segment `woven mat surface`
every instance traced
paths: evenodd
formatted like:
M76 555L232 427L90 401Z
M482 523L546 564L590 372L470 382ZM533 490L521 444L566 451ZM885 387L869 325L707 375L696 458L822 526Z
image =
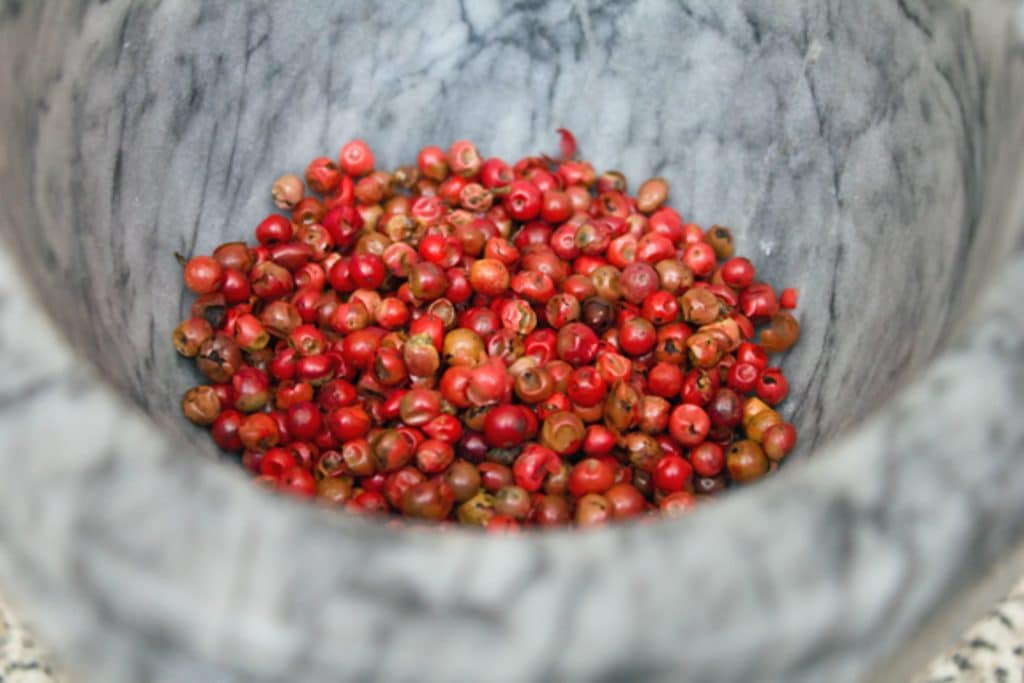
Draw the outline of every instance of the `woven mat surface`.
M39 645L31 633L15 615L0 594L0 683L64 683L64 678L55 672L49 657L44 648Z

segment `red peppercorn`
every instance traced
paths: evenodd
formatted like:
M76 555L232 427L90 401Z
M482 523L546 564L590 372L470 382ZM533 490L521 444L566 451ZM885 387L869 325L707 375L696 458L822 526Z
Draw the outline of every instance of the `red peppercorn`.
M594 424L587 427L586 434L582 445L582 449L584 453L590 456L598 456L610 454L617 444L617 438L614 432L601 425Z
M584 366L573 371L568 380L567 387L567 394L572 402L581 406L592 406L602 402L606 396L608 386L606 381L594 366Z
M446 156L448 166L452 173L465 178L473 178L480 172L483 162L475 146L467 140L459 140L451 145Z
M244 417L239 411L231 409L224 409L214 421L211 427L211 434L218 447L226 451L233 452L241 450L244 446L239 433Z
M448 173L448 167L445 152L440 147L430 146L420 150L417 161L418 168L425 177L438 181L444 180Z
M710 275L715 266L717 258L713 248L708 244L704 242L698 242L687 245L682 260L687 267L698 277L705 277Z
M758 371L762 371L767 367L768 359L767 353L759 346L753 343L747 342L742 342L736 351L736 357L737 363L747 363L753 365Z
M492 493L496 492L507 486L513 485L518 482L513 473L512 469L505 465L493 462L485 462L478 466L480 474L482 487Z
M659 326L675 321L679 313L679 305L675 297L667 291L660 290L651 293L644 299L642 307L642 316L654 324Z
M332 435L339 441L343 443L366 435L370 427L370 419L365 409L359 406L345 406L336 409L327 415L326 424Z
M506 162L499 158L494 157L484 161L480 169L480 179L482 184L486 187L491 189L504 187L510 184L514 179L514 175L511 169Z
M789 389L788 382L779 369L770 367L765 369L761 374L757 382L756 390L759 397L770 405L775 405L784 400L788 393Z
M693 468L700 477L712 477L716 476L721 472L725 462L723 450L721 446L712 442L706 441L692 448L690 455L690 462Z
M672 240L665 236L655 233L648 233L641 236L638 241L635 255L636 261L649 264L655 264L664 260L674 258L676 254L676 250Z
M694 446L702 442L708 434L711 425L709 416L701 407L691 404L685 403L678 406L672 411L669 422L669 430L672 436L681 444L685 446Z
M581 323L570 323L559 330L557 340L557 351L559 358L577 367L591 362L597 353L598 343L598 338L592 329Z
M279 489L284 493L302 498L310 498L315 496L317 491L316 482L312 475L306 469L299 467L293 467L282 474L280 478Z
M279 442L281 436L279 426L274 418L264 413L255 413L245 417L238 428L238 436L244 446L252 450L265 451L274 446Z
M689 483L692 476L693 469L690 463L678 455L665 455L657 462L653 474L653 482L658 489L669 492L682 491Z
M542 204L542 191L533 183L526 180L516 180L509 184L509 189L504 200L504 206L506 210L513 219L521 222L525 222L534 219L540 212Z
M696 504L696 500L692 493L684 491L677 491L663 498L659 506L664 515L670 517L675 517L684 514L693 508Z
M608 385L612 385L618 381L625 381L631 377L633 369L633 364L631 360L622 355L612 351L601 351L598 356L596 366L597 370L605 380Z
M622 272L620 283L623 297L628 301L635 304L640 304L649 296L657 292L659 285L659 277L657 271L648 263L634 262L626 265Z
M216 259L208 256L195 256L186 263L184 271L184 282L189 289L197 294L209 294L217 291L220 287L223 279L224 269Z
M346 174L357 177L365 175L374 169L375 162L373 153L363 140L353 140L342 146L339 155L339 165Z
M485 437L490 445L497 448L511 448L521 444L532 436L536 431L536 420L532 412L521 406L513 405L500 405L489 410L485 418L483 432Z
M272 448L265 452L260 461L259 470L260 474L270 477L276 480L280 480L282 474L287 471L295 467L297 463L293 455L286 448Z
M779 296L779 302L781 307L785 309L793 309L797 308L798 302L798 290L794 288L784 288Z
M753 364L746 362L737 362L728 369L726 380L728 386L741 393L748 393L756 388L760 375L760 370Z
M315 438L320 431L323 423L320 411L316 404L308 401L292 405L287 412L287 419L288 431L293 438L308 440Z
M382 284L387 273L383 261L380 256L371 253L353 254L349 264L350 277L357 287L375 289Z
M451 446L442 440L428 439L419 445L416 451L415 458L416 464L419 470L427 474L438 474L447 469L454 459L454 452Z
M564 192L552 189L546 191L542 194L541 203L540 215L543 220L552 224L559 224L569 219L572 213L572 204L569 195Z
M423 425L439 415L441 411L441 396L439 392L422 388L414 388L406 393L401 399L400 410L401 419L406 425L416 427Z
M725 262L721 268L721 276L723 281L729 286L739 290L745 289L753 282L756 275L756 271L752 263L746 257L732 257Z
M270 246L289 242L293 235L293 228L291 222L285 217L279 214L270 214L256 228L255 235L260 244L266 246Z
M657 342L657 332L654 326L649 320L637 317L628 321L619 328L619 344L624 352L634 357L642 355L652 350Z
M471 405L478 407L492 405L510 399L513 387L513 380L508 374L504 364L500 359L493 358L472 369L466 388L466 395Z
M225 268L220 290L224 297L227 304L232 305L245 302L249 299L251 292L251 288L248 278L245 273L233 268Z
M769 285L761 283L753 283L741 292L739 302L743 314L752 319L769 318L778 312L779 306L774 290Z
M422 430L432 439L436 439L451 444L458 442L463 433L462 423L454 416L446 414L442 414L434 418L422 426Z
M665 362L657 362L648 373L648 385L651 392L665 398L673 398L679 396L683 385L683 373L678 365Z
M529 492L536 491L540 489L546 475L558 472L561 466L561 462L557 454L549 448L535 444L529 444L517 457L513 465L515 484Z
M319 194L327 194L337 188L341 178L341 174L336 164L330 159L326 157L318 157L310 162L305 171L305 180L310 189Z
M262 408L267 402L269 398L269 380L265 373L255 368L249 367L241 367L231 379L232 387L232 403L238 409L244 412L253 412Z
M568 487L571 494L578 498L590 493L605 493L614 483L615 473L613 468L607 461L595 458L589 457L582 460L573 467L569 479Z
M598 177L590 163L575 159L575 139L562 130L562 159L533 156L509 165L499 158L484 160L468 140L420 150L416 165L378 172L370 148L358 139L343 145L338 161L317 157L306 166L307 196L299 177L282 175L272 189L273 201L291 215L270 214L256 227L257 248L234 241L185 263L185 285L200 295L171 338L179 354L194 359L211 384L190 389L182 403L187 418L209 429L224 450L243 451L242 462L263 485L371 515L390 511L414 518L481 525L491 531L557 524L598 525L656 510L669 517L690 510L697 499L764 476L796 445L796 430L770 407L785 399L789 386L779 369L768 367L768 353L785 351L799 336L799 324L784 310L797 306L797 291L757 282L753 263L734 254L730 230L687 223L667 205L668 182L652 177L631 197L625 177L612 170ZM754 324L771 323L758 337Z

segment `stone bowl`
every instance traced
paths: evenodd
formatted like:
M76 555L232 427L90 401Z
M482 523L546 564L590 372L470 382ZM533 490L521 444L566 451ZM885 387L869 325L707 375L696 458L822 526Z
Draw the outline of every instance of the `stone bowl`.
M1013 3L835 2L744 3L658 2L495 3L155 3L117 1L0 4L0 227L0 463L0 585L35 622L73 674L93 681L550 680L891 680L951 635L948 619L1024 531L1024 350L1023 143L1024 19ZM197 377L170 347L169 332L187 309L173 252L205 253L222 241L246 238L268 209L271 180L354 137L366 138L387 167L409 159L421 145L471 137L485 153L510 157L555 148L555 128L574 129L586 157L638 180L657 174L671 179L673 205L696 222L729 224L768 282L801 290L802 341L783 361L794 386L784 409L800 430L800 447L779 475L674 521L498 538L467 531L403 532L259 491L179 417L177 400Z

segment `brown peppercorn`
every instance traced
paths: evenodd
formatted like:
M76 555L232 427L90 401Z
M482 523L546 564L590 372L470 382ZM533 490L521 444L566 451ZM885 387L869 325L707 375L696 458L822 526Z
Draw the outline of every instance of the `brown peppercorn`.
M769 329L763 330L760 337L759 345L768 353L780 353L791 347L799 339L800 325L793 315L786 311L779 311L772 316Z
M285 174L276 179L272 187L272 195L274 203L279 209L286 210L291 210L304 198L304 187L302 179L293 174Z
M323 479L317 482L317 496L320 501L329 505L342 505L352 498L353 482L352 477L336 477Z
M712 334L721 349L726 352L730 352L736 349L742 343L743 339L738 323L732 318L725 318L703 326L697 331Z
M705 237L705 241L711 245L718 259L722 260L730 258L734 253L734 243L732 234L728 227L717 225L713 225L708 230Z
M205 426L212 424L220 413L221 405L216 390L207 384L190 388L184 395L181 402L182 410L186 418L198 425Z
M544 368L537 367L523 370L514 376L514 389L517 397L526 404L535 404L548 399L555 390L554 381L549 372Z
M597 268L590 274L590 278L595 288L597 295L609 301L617 301L622 297L621 276L621 271L613 266L609 265L602 265Z
M203 317L187 319L179 324L172 333L172 342L176 350L180 355L191 358L197 355L202 344L213 336L213 328Z
M392 175L393 184L397 187L407 190L412 190L421 178L421 174L419 168L415 165L402 165L396 169Z
M247 362L252 367L265 373L269 373L270 364L273 359L275 354L273 350L269 348L263 348L258 350L245 353L244 355Z
M779 413L772 409L768 409L757 414L749 419L744 419L744 429L749 439L757 442L761 442L765 433L772 427L782 423L783 421Z
M217 329L221 327L225 321L227 309L226 301L224 295L219 292L201 295L194 300L190 308L191 317L196 318L201 318L207 321L213 329Z
M562 462L558 472L547 474L544 480L543 487L544 492L548 494L559 495L565 495L568 489L568 483L572 468L568 463Z
M243 273L248 273L253 264L253 258L252 253L245 242L231 242L222 244L215 249L212 256L219 262L224 269L233 269Z
M686 341L690 361L693 366L699 368L710 368L716 365L721 358L723 351L716 338L713 334L706 332L699 332L690 336Z
M538 498L531 512L531 519L540 526L555 526L567 524L570 520L570 508L566 499L561 495L549 495Z
M540 440L543 445L561 455L567 455L575 452L583 441L585 430L583 422L579 416L574 413L566 411L561 411L548 416L544 421L541 429Z
M218 332L215 336L202 344L197 357L197 365L200 371L213 382L220 383L228 382L243 363L242 353L237 343L228 335Z
M660 445L651 435L634 432L625 436L623 444L630 463L638 470L652 472L663 454Z
M706 288L691 288L684 293L680 299L680 305L683 315L687 322L697 325L704 325L714 322L720 314L720 304L716 296Z
M580 498L577 503L575 519L577 524L581 527L594 526L602 524L611 519L612 509L608 500L602 495L594 493L589 493Z
M653 482L653 474L639 469L633 469L632 485L645 496L650 497L654 495L655 489Z
M744 404L744 415L743 419L744 425L757 414L766 410L772 410L768 404L759 398L755 397L748 398Z
M661 206L668 199L669 189L668 183L664 178L656 177L645 181L640 187L636 196L636 201L637 207L642 213L649 214L653 212Z
M633 426L639 418L641 396L637 390L627 382L617 381L609 393L604 405L605 425L614 432L623 433Z
M598 191L603 192L612 191L625 192L627 188L627 180L623 173L616 170L608 170L601 174L597 181Z
M709 495L718 493L725 490L727 482L726 477L722 474L712 477L697 477L694 482L694 492L697 494Z
M457 509L458 520L464 524L470 525L485 526L488 521L496 514L495 509L495 500L494 496L481 490L476 494L461 504Z
M290 332L300 325L302 321L299 311L292 303L282 300L277 300L268 303L260 314L260 321L268 332L272 335L281 338L286 338Z
M760 446L752 440L747 439L735 442L729 448L726 455L726 466L732 480L741 483L745 483L757 480L767 473L769 462Z
M532 503L530 495L525 489L515 485L500 488L495 495L495 513L502 515L506 515L518 521L522 521L526 519L530 511Z
M293 207L291 215L293 223L297 225L311 225L320 222L326 212L322 203L315 197L307 196L303 198Z
M456 460L444 473L443 477L453 492L455 501L461 504L473 497L480 490L481 480L479 472L475 466L464 460Z
M666 259L658 262L655 266L655 269L659 275L660 287L672 294L677 294L690 288L694 281L694 276L690 268L680 261L673 259Z
M796 445L797 433L792 424L781 422L770 427L764 431L761 442L762 448L769 459L776 462L785 457Z
M597 296L586 298L582 305L581 316L581 321L586 325L598 333L602 332L615 322L615 306L612 302Z

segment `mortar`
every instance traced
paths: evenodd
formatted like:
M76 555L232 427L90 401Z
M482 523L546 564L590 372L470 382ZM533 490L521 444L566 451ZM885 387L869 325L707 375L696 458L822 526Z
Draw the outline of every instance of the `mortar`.
M544 680L892 680L954 634L946 615L973 616L965 597L1020 539L1024 517L1024 425L1016 409L1024 395L1024 260L1022 256L1023 16L1013 3L826 2L750 3L595 2L502 4L475 0L422 6L362 3L5 3L0 11L0 168L3 254L0 258L0 584L37 624L73 673L95 681ZM799 428L800 444L778 475L680 519L580 533L556 532L495 539L467 531L405 532L292 502L256 489L179 415L178 398L198 377L170 348L170 331L189 308L173 253L207 253L222 241L245 239L270 208L270 182L354 137L366 139L385 168L409 161L421 146L471 138L485 154L512 158L554 147L557 127L569 127L598 169L617 168L635 182L659 174L671 181L671 202L689 221L728 224L767 282L800 288L801 341L782 361L793 389L782 410Z

